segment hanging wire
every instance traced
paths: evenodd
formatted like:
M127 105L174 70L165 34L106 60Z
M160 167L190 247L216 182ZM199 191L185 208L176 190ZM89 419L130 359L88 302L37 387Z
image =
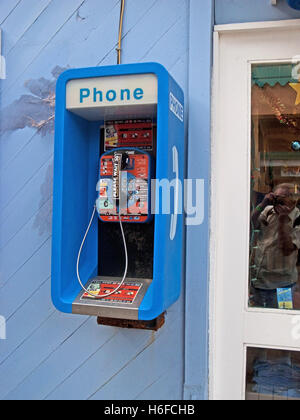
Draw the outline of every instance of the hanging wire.
M118 54L117 63L118 65L121 64L122 43L123 24L124 20L125 4L125 0L121 0L121 7L120 14L119 29L118 46L116 50L117 50L117 56Z

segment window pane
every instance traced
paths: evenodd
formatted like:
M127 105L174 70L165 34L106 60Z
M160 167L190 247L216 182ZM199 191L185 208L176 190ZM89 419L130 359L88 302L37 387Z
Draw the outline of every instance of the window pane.
M298 73L299 64L275 64L271 65L253 65L252 70L252 142L251 165L251 215L250 238L250 257L249 306L258 307L289 310L294 309L300 309L300 290L299 283L300 261L299 253L300 245L300 111L300 85Z
M247 355L246 400L300 400L300 352L295 352L279 350L274 350L254 348L248 348Z

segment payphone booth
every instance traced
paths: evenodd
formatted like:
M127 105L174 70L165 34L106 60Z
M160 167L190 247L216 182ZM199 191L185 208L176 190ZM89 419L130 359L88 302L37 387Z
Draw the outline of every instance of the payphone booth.
M184 260L184 237L183 192L185 164L184 125L184 97L181 89L165 69L160 64L151 63L69 70L62 74L57 83L56 102L52 264L52 298L57 309L63 312L129 320L154 320L179 298L183 278Z

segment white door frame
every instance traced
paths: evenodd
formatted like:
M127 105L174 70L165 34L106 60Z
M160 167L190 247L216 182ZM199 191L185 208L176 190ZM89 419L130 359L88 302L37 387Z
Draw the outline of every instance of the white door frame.
M220 316L217 311L219 302L222 297L222 288L224 285L221 281L223 274L218 265L223 252L220 237L223 230L219 228L220 222L220 209L218 209L217 200L223 197L220 191L220 182L222 169L220 163L222 156L221 142L220 123L222 116L220 101L220 91L219 78L221 70L220 55L220 45L222 36L231 33L237 34L246 32L251 33L259 31L263 32L268 31L284 31L296 29L300 29L300 20L289 20L285 21L247 23L243 24L221 25L215 26L214 39L214 59L213 82L212 109L212 170L211 193L211 240L210 253L211 257L210 262L210 376L209 385L210 399L215 399L220 397L217 391L218 372L216 371L217 359L217 352L221 350L217 346L217 330L218 320ZM250 325L262 319L261 315L261 311L253 309L247 312L252 314L250 317L236 321L236 325L244 329L255 330L255 326ZM278 313L286 314L285 311L270 311L264 315L265 326L272 321L272 317L277 316L276 320L280 329L280 318L278 318ZM251 116L251 95L249 95L248 112L248 152L250 157L251 133L251 126L250 122ZM244 259L240 264L244 273L248 278L248 261L245 263L246 253L242 259ZM245 398L244 379L241 380L241 375L237 375L236 379L241 382L241 399ZM269 342L264 338L263 343L260 347L272 348L272 337ZM245 377L246 365L246 346L244 346L243 378ZM249 343L259 343L262 337L257 336L250 339ZM248 226L247 225L241 235L246 235L248 240ZM250 158L249 163L246 169L250 178ZM247 213L248 221L250 218L250 211L244 207ZM246 313L247 302L242 302ZM249 184L249 191L246 192L250 198L250 181ZM251 77L249 77L249 91L251 83ZM292 313L299 316L298 310ZM280 61L280 57L278 57L277 63ZM286 337L286 343L288 343L288 337ZM237 363L241 364L241 359ZM241 200L245 201L245 197Z

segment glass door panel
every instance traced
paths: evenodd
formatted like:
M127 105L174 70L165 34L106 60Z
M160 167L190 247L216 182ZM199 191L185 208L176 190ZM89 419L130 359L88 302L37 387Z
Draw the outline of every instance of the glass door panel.
M296 79L299 65L288 63L252 65L252 113L251 160L251 203L250 252L249 307L255 307L291 310L300 308L300 202L300 82Z

